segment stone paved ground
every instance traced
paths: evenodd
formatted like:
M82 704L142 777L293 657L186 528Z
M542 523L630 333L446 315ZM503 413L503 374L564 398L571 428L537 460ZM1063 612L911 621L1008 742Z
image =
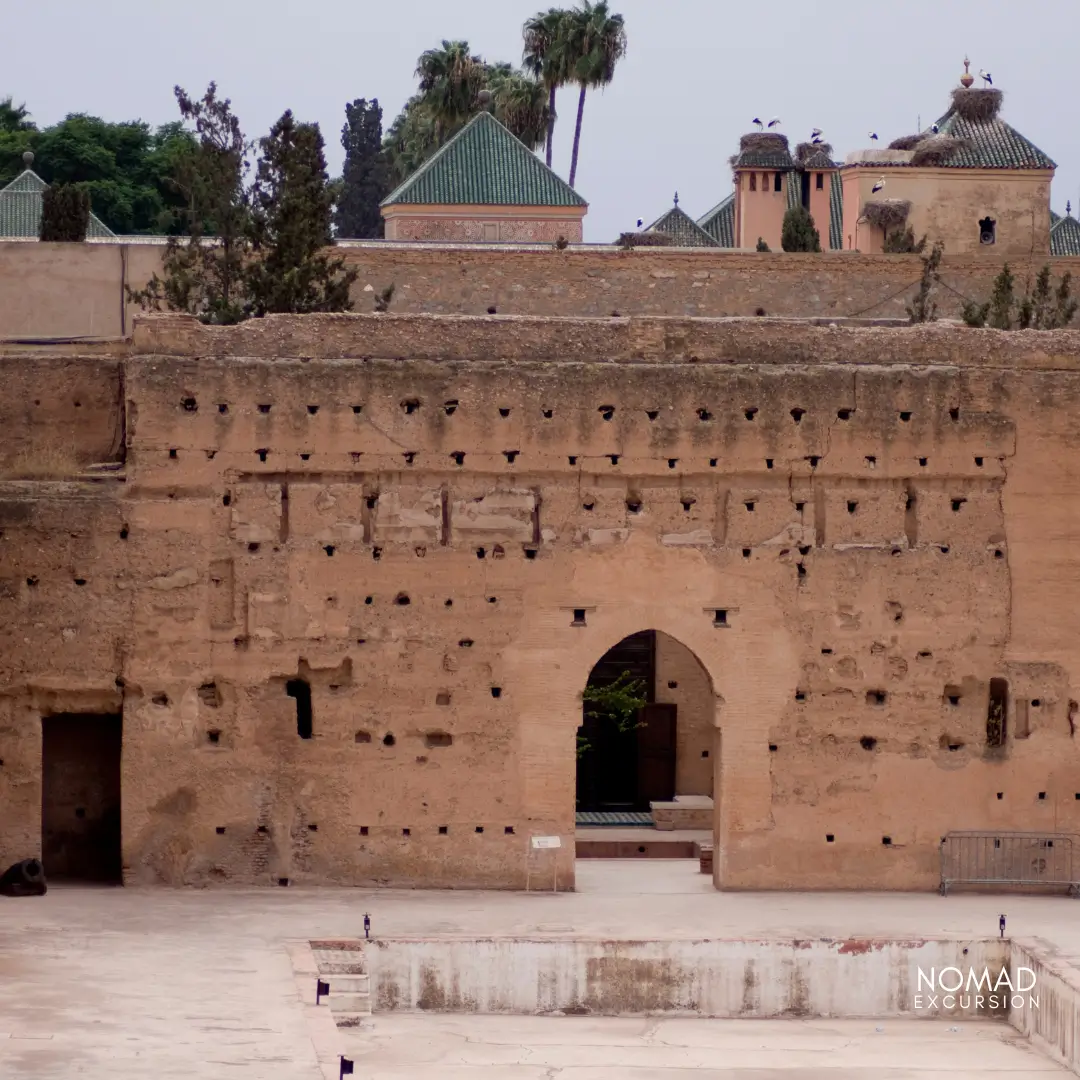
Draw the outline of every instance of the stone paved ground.
M346 1048L363 1080L696 1080L1012 1080L1055 1080L1072 1074L1037 1054L1010 1029L995 1025L950 1024L920 1021L775 1021L457 1016L408 1017L391 1014L374 1022L372 1032L346 1039Z
M578 892L572 894L379 891L336 889L193 890L53 888L44 899L0 899L0 1076L5 1080L148 1080L317 1080L327 1074L347 1035L330 1026L326 1010L307 1005L312 987L294 978L287 945L313 937L360 936L364 911L371 912L376 935L439 934L665 937L740 937L787 934L831 936L993 934L1001 911L1008 913L1010 935L1044 938L1080 967L1080 902L1063 898L872 894L716 893L691 861L587 862L578 863ZM595 1080L590 1074L569 1072L565 1080Z

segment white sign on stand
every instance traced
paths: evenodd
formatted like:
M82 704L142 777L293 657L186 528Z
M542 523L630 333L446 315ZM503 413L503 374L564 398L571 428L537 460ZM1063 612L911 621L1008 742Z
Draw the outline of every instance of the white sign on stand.
M531 879L534 872L539 872L541 867L534 864L534 853L549 851L553 853L550 857L552 868L553 893L557 891L558 850L562 845L560 836L532 836L530 842L530 851L527 855L527 878L526 891L531 891ZM545 857L540 855L541 860Z

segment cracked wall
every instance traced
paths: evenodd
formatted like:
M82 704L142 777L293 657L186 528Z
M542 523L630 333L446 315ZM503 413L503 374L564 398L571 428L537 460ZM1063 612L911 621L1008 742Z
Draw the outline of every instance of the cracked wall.
M674 320L609 323L308 317L214 331L171 318L149 320L124 358L20 355L3 362L14 395L54 404L68 391L47 378L61 360L93 383L101 403L123 400L123 447L101 446L121 472L66 481L5 481L0 492L0 862L39 853L41 716L123 712L122 835L125 880L176 884L308 882L522 887L531 833L563 836L557 872L572 885L574 746L582 687L595 660L627 634L654 627L697 658L661 682L698 678L716 696L694 721L694 760L680 760L680 777L716 795L717 884L734 888L933 888L939 838L953 828L1080 832L1076 754L1077 514L1080 480L1073 421L1080 396L1080 334L978 334L948 327L878 331ZM1005 745L987 743L990 679L1008 680ZM11 417L9 442L43 429L27 411ZM86 420L88 441L107 429L105 404Z

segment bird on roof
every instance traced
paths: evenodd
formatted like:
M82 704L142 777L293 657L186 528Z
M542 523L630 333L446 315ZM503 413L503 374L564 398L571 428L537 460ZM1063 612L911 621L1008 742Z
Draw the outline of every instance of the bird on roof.
M819 134L812 137L811 142L812 145L821 145L823 141Z
M979 76L984 82L988 86L993 86L993 81L990 73L980 69Z
M940 130L939 126L936 122L931 125L930 130L932 134L938 134Z
M752 121L752 124L756 126L760 130L764 130L764 124L759 118L755 117Z
M640 219L637 219L637 226L635 226L639 229L642 228L643 224L643 219L638 218Z
M870 193L876 193L880 191L885 187L886 181L884 177L881 177L873 186Z
M871 130L868 134L869 138L873 141L878 141L879 137L877 133Z
M767 127L771 129L780 125L782 121L777 117L773 117L770 121L767 126Z
M822 135L822 131L820 128L814 127L811 133L812 137L818 137Z

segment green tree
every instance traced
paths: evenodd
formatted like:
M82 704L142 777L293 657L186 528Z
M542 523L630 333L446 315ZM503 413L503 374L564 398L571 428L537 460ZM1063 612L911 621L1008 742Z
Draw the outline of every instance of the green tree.
M55 184L46 189L42 196L42 213L39 237L41 241L64 242L84 242L88 230L90 215L90 199L85 189L69 184Z
M911 304L906 309L910 322L914 324L935 321L937 317L937 307L932 298L933 286L940 282L939 268L943 252L943 242L937 241L928 255L922 255L922 270L918 290Z
M1050 265L1046 264L1038 273L1033 287L1017 300L1015 293L1015 280L1007 263L994 281L990 299L984 302L966 301L961 315L967 325L1005 330L1018 329L1057 329L1068 325L1077 313L1078 303L1071 295L1071 274L1065 272L1056 289L1053 288Z
M197 143L192 152L175 156L172 180L183 201L176 222L181 235L171 236L163 258L164 278L154 275L144 290L129 290L129 297L149 310L162 310L162 306L196 315L204 322L225 325L241 321L252 312L245 284L251 255L251 211L246 179L252 145L245 137L228 99L219 100L215 83L211 82L202 99L192 99L179 85L174 90L183 120L194 125Z
M33 140L37 130L30 118L26 105L15 105L11 96L0 100L0 187L5 186L25 169L23 154L32 149Z
M612 82L617 63L626 54L627 40L623 15L610 13L607 0L601 0L594 4L587 0L583 0L582 6L569 12L566 30L567 59L572 66L572 80L580 86L569 180L571 188L575 184L579 154L584 105L587 91L592 88L605 87Z
M341 142L346 154L340 188L334 195L336 236L346 238L372 239L383 236L383 220L378 206L389 190L389 164L382 148L382 110L377 100L357 99L345 106L346 122L342 130Z
M781 244L785 252L821 252L820 236L809 210L800 205L788 209L783 217Z
M514 70L509 64L502 63L494 65L485 65L485 88L492 92L492 110L495 117L532 151L545 144L549 127L549 115L548 95L541 83L527 74Z
M645 682L641 679L635 679L629 671L624 671L613 681L605 685L587 684L582 694L585 715L593 719L612 723L618 732L625 733L645 725L639 720L640 709L647 703ZM577 750L579 757L592 748L580 730L577 737Z
M567 39L568 33L568 11L551 7L547 12L540 12L525 23L523 29L524 44L523 65L527 71L543 85L548 95L548 106L546 140L546 164L551 168L553 135L556 119L556 91L571 81L572 75Z
M440 49L426 50L419 58L415 74L419 80L419 91L434 120L437 145L441 145L447 137L461 127L475 113L479 91L484 88L485 74L483 61L470 53L468 41L444 41Z
M349 291L359 272L345 269L343 258L328 255L333 207L326 169L323 140L317 124L296 122L291 111L286 111L260 143L261 154L252 193L252 259L248 267L248 283L253 315L346 311L352 308Z
M907 253L922 254L928 241L925 235L916 242L911 225L905 228L896 228L886 236L883 248L883 253Z

